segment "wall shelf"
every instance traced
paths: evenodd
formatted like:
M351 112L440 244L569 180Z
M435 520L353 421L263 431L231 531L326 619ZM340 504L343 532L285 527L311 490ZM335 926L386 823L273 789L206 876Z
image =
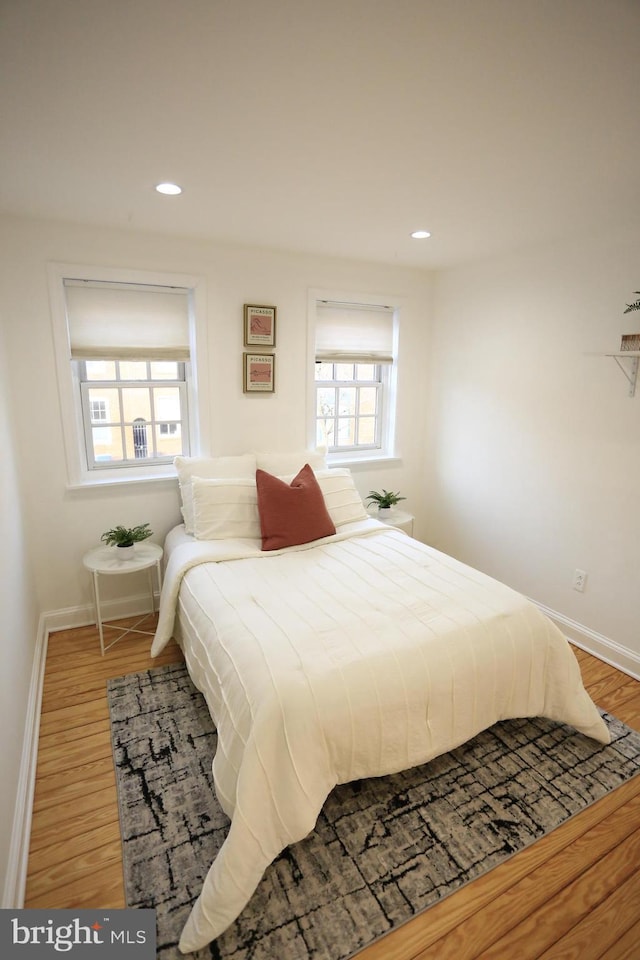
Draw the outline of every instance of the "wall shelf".
M640 351L618 351L620 352L608 353L604 355L613 358L616 362L623 373L629 384L629 396L633 397L635 394L638 372L640 356Z

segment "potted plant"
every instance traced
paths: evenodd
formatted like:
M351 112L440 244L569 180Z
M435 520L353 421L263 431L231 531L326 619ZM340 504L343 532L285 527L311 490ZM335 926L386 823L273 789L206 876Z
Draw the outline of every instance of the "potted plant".
M400 496L399 492L392 492L388 491L383 488L381 492L375 491L370 491L367 500L367 505L377 504L379 511L388 511L399 502L406 499L404 496Z
M119 559L125 559L133 554L135 542L140 542L150 537L153 532L149 527L149 523L146 523L130 528L119 525L109 530L102 534L101 539L106 545L118 547L119 553Z
M633 351L637 357L637 352L640 351L640 332L633 334L623 334L621 339L620 352ZM623 312L626 314L635 311L640 311L640 291L635 291L635 295L638 299L631 303L626 303L626 308Z

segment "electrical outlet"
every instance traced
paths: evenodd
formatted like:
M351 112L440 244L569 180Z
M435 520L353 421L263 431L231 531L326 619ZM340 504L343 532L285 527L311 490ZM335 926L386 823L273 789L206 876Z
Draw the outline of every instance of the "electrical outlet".
M575 569L574 573L572 585L573 589L580 592L583 592L585 588L587 577L587 572L580 569Z

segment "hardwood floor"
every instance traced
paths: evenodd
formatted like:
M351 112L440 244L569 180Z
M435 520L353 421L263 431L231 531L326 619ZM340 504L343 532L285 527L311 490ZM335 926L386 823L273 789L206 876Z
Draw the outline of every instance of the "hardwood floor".
M358 960L532 960L539 957L548 960L639 960L640 950L640 775L533 845L360 953ZM150 638L130 635L101 657L97 629L88 627L51 634L45 674L35 797L25 907L124 907L122 860L106 695L106 679L183 659L179 648L173 643L154 661L148 656ZM595 702L631 726L640 730L640 683L574 647L587 688Z

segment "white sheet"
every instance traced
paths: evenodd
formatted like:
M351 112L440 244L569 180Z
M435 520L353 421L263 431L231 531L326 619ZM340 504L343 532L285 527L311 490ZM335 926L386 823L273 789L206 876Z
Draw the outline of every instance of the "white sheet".
M220 737L213 767L216 795L232 822L227 838L210 869L179 942L183 953L199 949L216 937L238 916L254 891L264 871L284 847L305 837L313 828L325 798L337 783L393 772L420 764L461 744L500 719L539 714L568 724L604 743L609 733L582 684L577 661L563 635L533 604L504 585L376 521L362 521L322 541L265 555L256 541L195 542L177 530L167 540L170 553L162 595L160 619L151 654L157 655L172 634L178 594L188 670L206 698Z

